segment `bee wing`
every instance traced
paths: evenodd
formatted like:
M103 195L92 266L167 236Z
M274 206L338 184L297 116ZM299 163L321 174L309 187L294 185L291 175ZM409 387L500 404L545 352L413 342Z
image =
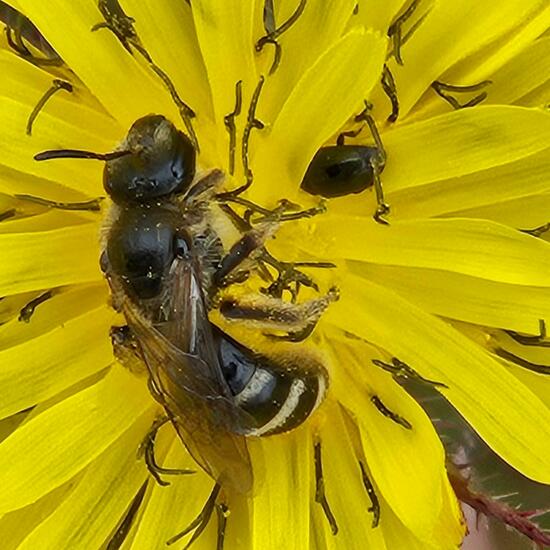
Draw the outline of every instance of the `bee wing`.
M196 274L198 270L189 260L177 259L172 267L170 289L167 311L167 321L155 326L141 315L137 309L127 302L122 306L128 322L138 339L144 359L156 388L162 396L164 406L173 418L178 434L196 461L216 480L226 487L231 487L242 493L251 491L253 479L251 463L244 436L238 434L243 426L252 423L234 403L220 367L201 288Z

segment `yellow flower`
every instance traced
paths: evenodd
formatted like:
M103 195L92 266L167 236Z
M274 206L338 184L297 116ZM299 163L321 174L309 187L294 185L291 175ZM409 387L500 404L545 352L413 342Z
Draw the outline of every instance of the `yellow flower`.
M108 329L121 320L109 305L107 285L99 268L101 215L93 211L67 211L66 205L103 196L101 162L77 159L36 162L32 156L49 148L112 152L138 117L160 112L184 130L192 128L200 145L199 168L225 170L227 191L243 184L248 167L255 177L245 198L271 209L283 198L309 208L320 201L299 189L303 176L317 149L361 125L353 121L368 99L387 155L381 182L390 209L386 225L374 222L375 194L370 190L325 201L326 213L282 224L267 248L278 260L333 262L336 269L304 269L324 291L336 284L341 296L323 314L313 335L293 349L315 348L325 359L331 382L323 405L302 426L288 433L249 441L257 483L251 496L226 492L225 549L317 548L456 549L465 535L461 512L447 478L444 449L426 413L395 380L414 377L434 386L505 461L533 480L550 483L550 380L545 336L531 338L550 316L550 249L542 229L534 235L522 231L546 224L550 217L548 80L550 9L543 0L409 2L345 0L274 1L277 26L292 21L279 37L280 63L274 67L275 45L254 48L266 33L262 20L264 3L241 0L121 0L137 34L129 41L98 25L105 17L94 2L11 0L7 3L30 18L65 64L34 64L3 41L1 45L0 273L0 395L0 503L2 548L100 548L127 535L123 548L161 548L198 516L214 485L205 473L170 477L168 488L155 484L137 450L160 410L143 379L114 360ZM242 81L242 110L236 121L239 140L245 128L251 97L264 75L255 115L266 126L250 128L249 165L241 162L238 144L235 176L230 176L229 136L223 119L235 109L237 82ZM172 429L166 426L159 433L155 450L159 463L170 468L198 468ZM29 116L54 79L70 82L45 103L26 135ZM399 106L397 121L387 122L392 107L379 81L394 78ZM193 547L214 549L218 536L215 517ZM175 101L178 95L197 115L182 121ZM348 143L373 144L367 129ZM228 290L245 294L259 282L254 277L246 286ZM55 55L42 45L42 52L26 43L33 56ZM473 108L453 110L449 103L468 104ZM325 498L319 479L321 463Z

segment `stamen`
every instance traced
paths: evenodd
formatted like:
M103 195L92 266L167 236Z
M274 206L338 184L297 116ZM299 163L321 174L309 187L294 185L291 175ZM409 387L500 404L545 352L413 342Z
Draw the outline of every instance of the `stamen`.
M144 498L148 482L149 481L145 481L132 501L128 510L120 525L109 541L106 546L106 550L118 550L123 544L127 537L133 522L138 512Z
M277 40L281 35L293 26L302 14L306 6L307 0L301 0L295 11L280 27L276 27L274 12L273 0L265 0L263 15L264 28L267 33L256 42L255 48L258 53L261 52L266 44L272 44L275 48L274 60L268 74L273 75L279 66L282 55L282 49Z
M235 90L235 106L233 111L224 117L224 124L229 134L229 171L230 175L234 175L235 167L235 162L236 140L237 140L235 118L240 115L242 107L242 80L240 80L236 83Z
M221 488L221 486L217 483L216 483L210 495L198 516L181 532L166 541L166 545L170 546L188 534L193 531L192 537L183 550L186 550L193 544L206 528L210 520L213 511L216 505L216 501Z
M506 350L502 348L497 347L494 351L497 355L519 366L527 369L531 371L546 375L550 375L550 365L545 365L533 363Z
M493 82L489 80L485 80L477 84L460 86L447 84L440 81L435 81L430 85L438 95L448 103L456 110L475 106L485 100L488 94L485 91L465 103L461 104L456 98L445 92L467 93L480 90Z
M423 377L411 367L409 365L395 357L391 358L391 364L389 364L377 359L373 359L372 363L386 371L392 373L394 379L405 378L405 379L409 378L421 381L435 387L449 388L446 384L428 379Z
M393 23L389 27L387 33L388 37L392 39L393 47L393 54L395 57L396 61L399 65L403 65L403 60L401 54L401 49L404 44L404 41L402 37L402 26L415 12L421 0L413 0L403 13L395 19Z
M371 501L371 505L367 511L373 513L372 528L376 528L379 524L380 518L380 504L373 485L371 481L366 472L366 468L361 460L358 460L360 466L362 477L362 481L366 491Z
M198 139L191 121L196 115L192 108L182 100L169 76L155 63L150 55L143 45L135 29L134 24L135 20L125 13L117 0L99 0L98 6L106 21L92 26L92 32L105 28L109 29L119 40L125 49L131 54L133 54L133 50L137 51L153 71L161 80L165 86L178 110L190 138L197 152L201 151L200 150Z
M216 509L218 521L217 537L217 541L216 550L223 550L224 546L225 535L227 522L230 513L229 509L227 505L223 503L216 504Z
M27 201L51 208L75 211L100 211L100 205L103 198L101 197L87 201L68 203L55 201L31 195L23 194L15 194L14 197L18 199Z
M32 126L38 115L48 101L54 94L60 90L64 90L70 93L74 92L73 91L73 87L71 83L63 80L58 79L54 79L51 86L44 94L40 99L36 105L31 113L27 122L26 130L26 134L30 136L32 133Z
M18 319L21 322L29 323L33 314L34 314L36 308L41 304L52 298L54 294L54 290L48 290L32 300L25 305L20 311Z
M15 216L17 212L15 208L12 208L0 213L0 222L4 221L11 218Z
M377 395L373 395L371 398L371 402L373 403L380 413L406 429L412 429L412 426L408 420L401 416L388 409Z
M399 103L398 99L396 86L394 78L387 64L384 64L381 82L382 87L384 92L389 99L391 103L392 110L390 115L388 116L387 121L391 123L395 122L397 120L399 113Z
M330 508L330 506L326 498L322 466L321 445L321 441L317 439L314 443L314 456L315 468L316 488L315 501L320 504L331 529L332 534L335 535L338 533L338 526L335 518Z
M514 331L508 330L503 331L516 341L521 344L529 346L550 347L550 342L545 342L547 335L545 320L543 319L539 319L539 335L533 336L528 336L520 334Z
M161 486L167 486L171 484L161 479L160 474L169 475L187 475L197 473L193 470L187 469L178 469L166 468L159 466L156 460L154 448L157 434L161 427L170 422L170 418L166 416L161 416L155 420L138 449L138 457L144 456L146 467L157 483Z

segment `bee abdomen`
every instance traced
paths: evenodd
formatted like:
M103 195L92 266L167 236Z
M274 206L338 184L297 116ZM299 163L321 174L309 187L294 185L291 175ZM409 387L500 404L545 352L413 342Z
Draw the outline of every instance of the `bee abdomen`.
M292 430L304 422L313 412L321 402L324 396L327 384L325 374L321 372L314 374L297 376L293 370L287 371L275 371L258 367L250 381L240 393L234 396L238 406L253 417L257 424L247 430L246 435L255 436L264 436L277 434Z

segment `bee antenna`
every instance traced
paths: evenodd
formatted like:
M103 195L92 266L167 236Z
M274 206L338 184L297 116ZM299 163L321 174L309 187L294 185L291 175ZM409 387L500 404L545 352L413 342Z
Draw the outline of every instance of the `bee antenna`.
M39 153L34 156L34 160L39 161L63 158L92 159L106 161L113 160L132 153L131 151L125 150L112 152L103 154L80 150L68 149L57 149L55 150L49 150Z

